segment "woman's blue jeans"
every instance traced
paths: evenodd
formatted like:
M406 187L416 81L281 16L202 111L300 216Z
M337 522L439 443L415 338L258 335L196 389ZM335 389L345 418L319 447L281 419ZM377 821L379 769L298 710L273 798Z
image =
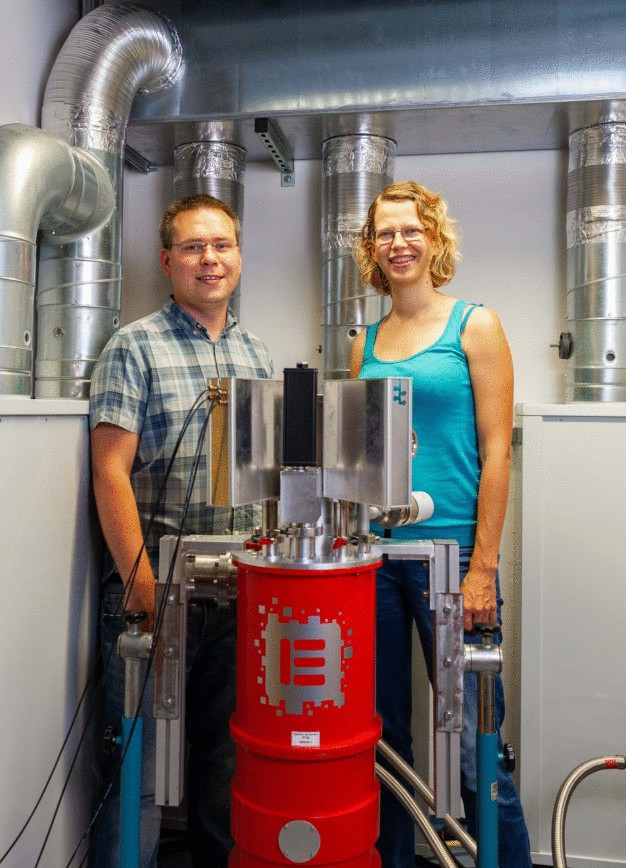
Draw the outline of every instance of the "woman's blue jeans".
M429 678L432 684L433 623L429 597L429 568L420 561L389 560L386 555L377 575L377 709L383 720L383 739L412 766L413 762L411 728L412 694L412 629L415 622L422 647ZM520 800L511 776L499 764L498 780L499 868L532 868L529 840ZM381 831L377 846L382 858L383 868L413 868L415 861L414 823L395 798L383 786L381 794ZM468 829L472 836L476 836L476 771L477 679L475 673L466 673L464 685L463 731L461 737L461 784ZM495 712L499 745L502 750L500 730L504 717L504 697L501 677L497 675L495 690ZM460 548L460 580L468 571L472 548ZM476 633L465 634L465 642L479 644L482 638ZM499 622L501 602L497 581Z
M236 684L235 654L236 646L236 611L234 607L220 609L208 602L195 602L188 605L186 711L186 728L190 749L187 772L188 828L193 866L225 868L233 842L230 833L230 787L235 765L235 749L229 733L229 719L235 708ZM103 586L101 614L101 639L103 659L109 658L104 684L104 726L111 724L120 732L124 705L124 663L116 653L117 638L125 628L120 602L123 592L121 581L109 580ZM143 721L142 788L140 850L140 868L156 868L160 834L161 809L155 805L155 758L156 726L152 710L153 678L149 677L142 707ZM113 778L114 784L95 827L89 862L90 868L119 868L119 776L116 772L120 754L117 750L112 756L103 756L102 774L104 786Z

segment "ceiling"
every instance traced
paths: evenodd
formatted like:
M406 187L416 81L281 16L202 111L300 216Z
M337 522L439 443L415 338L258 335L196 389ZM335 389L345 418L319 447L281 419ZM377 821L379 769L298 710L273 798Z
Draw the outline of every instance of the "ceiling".
M255 132L255 117L270 117L276 122L294 159L318 159L326 137L349 133L371 133L395 139L398 155L566 148L570 130L610 120L626 120L626 4L616 0L528 0L522 5L505 0L438 0L382 3L371 0L248 0L227 4L210 0L145 0L134 4L166 15L177 29L183 48L183 66L176 82L157 96L136 96L128 130L128 145L154 166L172 164L175 144L203 139L229 141L246 147L249 161L271 159L265 143Z

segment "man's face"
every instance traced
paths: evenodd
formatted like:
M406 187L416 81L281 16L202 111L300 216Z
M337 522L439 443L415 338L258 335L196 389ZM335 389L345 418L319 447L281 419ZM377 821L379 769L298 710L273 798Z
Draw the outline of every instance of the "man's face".
M237 242L235 228L229 216L219 209L200 208L179 213L173 220L172 247L160 251L160 261L164 272L172 281L174 301L201 322L204 315L214 316L225 312L229 299L236 287L241 273L241 254Z

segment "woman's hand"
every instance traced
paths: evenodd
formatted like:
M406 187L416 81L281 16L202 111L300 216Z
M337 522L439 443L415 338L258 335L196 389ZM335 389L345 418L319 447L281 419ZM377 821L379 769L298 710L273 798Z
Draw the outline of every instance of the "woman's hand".
M495 579L496 571L491 569L471 567L461 585L461 591L463 595L464 619L464 629L468 632L474 631L476 623L487 622L495 622L497 618L496 584Z

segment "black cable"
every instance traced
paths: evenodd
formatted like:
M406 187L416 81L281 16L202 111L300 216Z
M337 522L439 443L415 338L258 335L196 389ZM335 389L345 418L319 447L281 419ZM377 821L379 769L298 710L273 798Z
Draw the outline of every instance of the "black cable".
M113 786L119 775L129 746L134 733L156 653L157 642L162 626L168 593L170 589L177 556L196 478L202 454L206 432L215 401L211 400L206 418L203 423L194 455L193 462L184 501L176 542L170 563L164 589L156 615L152 646L147 661L146 669L141 692L128 736L127 743L112 773L108 784L100 803L97 807L87 828L67 863L66 868L70 866L79 850L91 831L110 795ZM190 413L197 411L199 405L197 400ZM185 425L180 438L186 429ZM40 864L38 860L34 868ZM156 514L156 508L151 519ZM201 397L208 391L204 391Z
M136 726L156 652L157 640L161 630L165 609L165 604L171 583L178 550L186 517L191 500L191 496L199 464L209 419L214 406L212 402L201 430L193 461L192 470L185 497L176 545L171 559L165 586L165 591L161 599L159 609L156 615L152 646L148 659L141 693L128 736L127 743L112 773L103 797L94 814L90 823L67 864L68 868L94 825L111 793L112 788L119 775Z
M1 865L16 845L28 827L39 807L48 788L69 741L90 686L96 692L106 674L113 648L105 660L100 676L94 680L101 661L96 660L88 673L86 682L67 732L49 775L34 806L19 832L6 850L0 857ZM209 392L208 388L201 392L188 412L176 442L161 485L146 529L141 547L124 587L130 592L133 586L142 554L145 548L145 541L150 531L161 503L173 465L188 426ZM49 828L44 843L44 849L77 759L78 754L88 731L88 726L91 721L96 704L95 697L89 708L85 723L54 813L52 823ZM205 435L209 412L203 425L201 438ZM122 605L124 596L118 605ZM121 614L116 610L115 615Z
M141 706L156 647L156 642L161 628L162 618L162 612L161 617L157 620L153 634L153 644L148 660L148 666L139 702L129 734L127 743L111 776L111 780L88 828L71 857L68 866L70 865L86 836L93 827L95 819L100 813L103 806L109 798L112 786L118 776L134 731ZM132 583L135 579L140 557L145 545L145 541L155 517L164 490L172 468L173 462L185 432L192 417L198 409L205 394L208 390L204 390L194 404L189 412L179 435L162 484L157 495L157 499L149 521L140 552L131 571L132 581L130 577L126 587L132 588ZM87 730L85 725L82 736L60 796L44 842L37 861L34 868L38 866L46 845L60 807L61 801L68 784L83 739ZM202 427L199 441L194 458L193 480L195 480L201 450L213 404ZM188 508L192 489L188 486L181 525L181 531ZM175 557L173 557L168 575L167 588L171 583L171 579ZM108 665L113 649L111 647L106 663Z

